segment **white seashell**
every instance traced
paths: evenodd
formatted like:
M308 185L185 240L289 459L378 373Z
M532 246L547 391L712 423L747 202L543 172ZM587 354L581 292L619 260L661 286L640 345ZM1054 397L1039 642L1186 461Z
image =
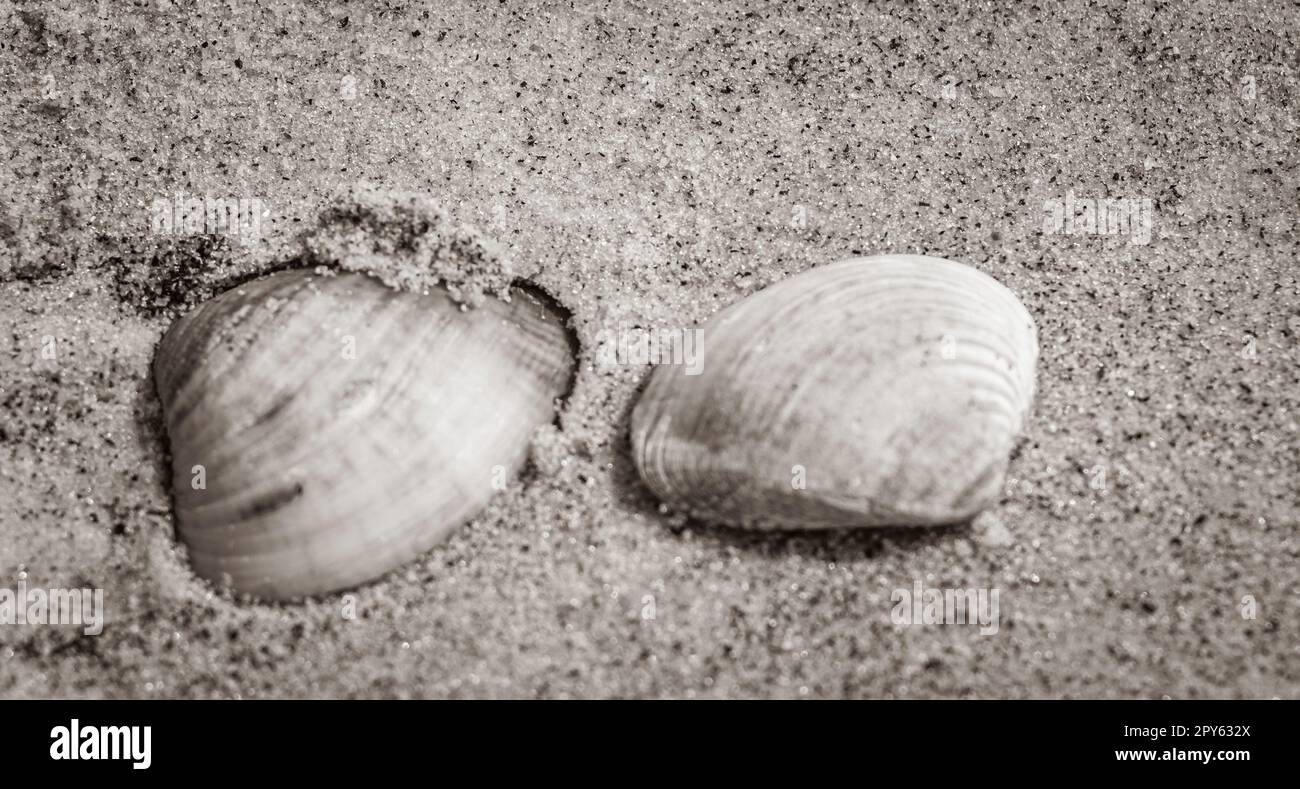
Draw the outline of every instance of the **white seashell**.
M742 300L707 321L702 328L703 370L691 376L681 367L658 367L633 412L631 435L635 463L648 486L666 503L705 520L752 527L801 528L947 524L967 520L999 497L1010 452L1027 415L1033 395L1037 344L1033 319L1010 291L978 270L936 257L892 255L852 259L800 274Z
M516 289L510 304L492 297L476 309L464 310L439 289L423 295L394 290L362 274L325 275L299 269L271 275L223 293L179 320L163 337L154 363L173 459L175 508L179 530L197 574L242 592L277 600L342 590L376 578L425 551L474 515L524 462L533 431L554 419L557 399L567 391L575 364L563 320L531 294Z

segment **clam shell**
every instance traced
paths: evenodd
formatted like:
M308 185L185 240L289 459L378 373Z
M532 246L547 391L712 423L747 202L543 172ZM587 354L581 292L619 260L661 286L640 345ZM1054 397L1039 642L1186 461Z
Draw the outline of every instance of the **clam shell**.
M423 295L393 290L362 274L329 275L297 270L274 274L223 293L176 322L164 336L155 359L155 376L172 451L174 500L179 534L199 575L242 592L270 599L288 599L346 589L375 578L425 551L475 514L524 462L533 431L555 417L556 399L567 391L575 364L563 319L529 293L516 290L509 304L493 297L474 310L463 310L440 289Z
M847 260L800 274L742 300L704 323L699 341L703 364L697 376L673 365L657 368L633 412L631 434L635 463L646 484L665 502L705 520L759 528L804 528L942 524L966 521L1000 495L1010 451L1031 405L1037 353L1036 331L1031 316L1013 294L995 280L968 266L933 257L891 255Z

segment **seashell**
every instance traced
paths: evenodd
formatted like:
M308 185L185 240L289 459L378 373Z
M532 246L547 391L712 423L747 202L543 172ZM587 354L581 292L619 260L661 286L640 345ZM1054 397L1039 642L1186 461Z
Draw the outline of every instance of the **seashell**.
M631 434L635 463L646 484L667 504L705 520L759 528L810 528L948 524L968 520L1000 495L1010 452L1032 402L1037 351L1036 331L1030 314L1008 289L974 268L934 257L891 255L851 259L806 272L745 298L704 323L698 343L704 363L696 376L671 365L657 368L633 412Z
M180 319L163 337L153 365L173 456L174 500L179 532L197 574L249 594L272 599L289 599L347 589L378 577L428 549L474 515L524 462L533 431L555 419L556 399L566 393L574 369L573 350L562 318L530 293L516 289L510 303L490 297L477 309L464 310L437 287L423 295L391 289L369 276L293 270L274 274L225 292Z

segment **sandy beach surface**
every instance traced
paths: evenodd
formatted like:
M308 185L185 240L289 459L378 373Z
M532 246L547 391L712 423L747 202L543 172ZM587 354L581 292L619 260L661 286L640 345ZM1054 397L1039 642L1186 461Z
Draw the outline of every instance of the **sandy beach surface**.
M107 624L94 638L73 627L0 625L0 697L1296 697L1300 691L1300 309L1297 152L1300 9L1276 2L949 4L749 3L312 3L53 0L0 6L0 587L103 588ZM149 364L170 321L206 297L292 258L330 200L361 183L382 193L425 193L496 242L514 269L568 308L581 350L577 380L556 428L539 437L528 471L445 544L353 594L279 606L236 599L195 577L177 543L168 490L167 448ZM1038 322L1038 396L999 502L972 526L762 535L702 525L661 509L630 463L628 415L651 366L597 364L596 338L619 325L687 328L762 287L844 256L925 253L971 264L1013 289ZM894 625L891 594L915 586L1000 590L1000 628ZM260 210L244 232L214 239L157 232L153 205L177 197L240 199ZM1150 207L1145 233L1045 232L1045 205L1119 197Z

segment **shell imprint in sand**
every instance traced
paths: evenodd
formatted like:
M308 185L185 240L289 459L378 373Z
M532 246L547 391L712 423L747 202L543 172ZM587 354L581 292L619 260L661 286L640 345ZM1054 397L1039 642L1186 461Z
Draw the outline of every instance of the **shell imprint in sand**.
M1037 343L1033 320L1011 291L974 268L937 258L893 255L852 259L803 273L755 294L719 313L702 326L703 371L697 376L667 365L656 370L632 415L634 461L647 485L666 503L706 520L760 528L804 528L947 524L969 519L999 496L1013 443L1023 425L1033 396Z
M369 581L426 551L475 514L524 462L533 431L554 419L557 401L568 389L575 362L563 319L531 294L515 288L510 304L490 297L477 309L463 310L438 288L425 295L394 290L363 274L321 274L296 269L244 284L207 302L174 324L163 338L153 365L173 456L173 489L179 530L197 574L245 593L272 599L289 599L344 589Z

